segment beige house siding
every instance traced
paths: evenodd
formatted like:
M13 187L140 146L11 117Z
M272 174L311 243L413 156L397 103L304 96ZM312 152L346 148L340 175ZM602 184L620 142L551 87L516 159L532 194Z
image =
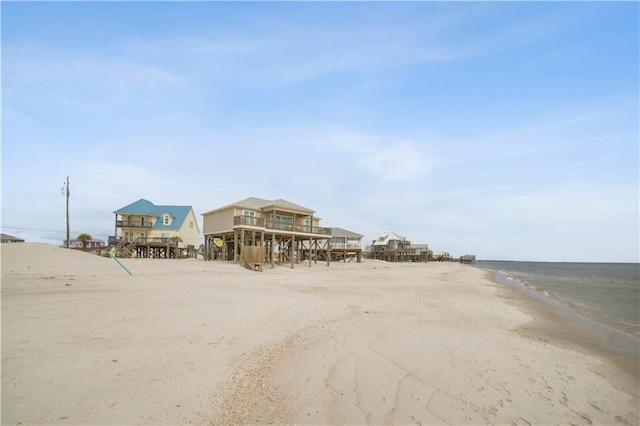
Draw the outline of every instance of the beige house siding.
M211 211L203 214L203 234L208 235L233 230L235 216L243 216L247 213L257 219L264 219L264 221L271 221L277 216L282 220L285 218L289 219L296 228L303 231L305 227L309 225L307 221L311 219L311 226L315 227L319 227L320 219L312 216L306 212L296 212L277 210L271 210L263 211L249 207L235 206ZM245 226L251 226L251 223L244 223Z
M141 199L114 212L116 216L115 231L114 238L124 238L129 241L139 239L141 243L154 240L178 238L182 240L176 245L180 248L191 246L198 247L200 231L197 219L192 207L188 206L157 206L145 199Z
M178 246L184 248L190 245L198 247L200 233L198 224L192 208L188 214L178 233L180 237L183 241Z
M130 238L146 237L151 238L169 238L178 237L183 240L177 246L183 248L189 245L197 247L199 240L199 226L192 208L187 215L182 225L179 229L157 229L152 227L156 220L163 221L163 216L160 216L156 219L150 216L142 215L126 215L121 222L141 225L139 227L129 227L122 230L122 236ZM143 223L148 225L143 227ZM170 224L173 219L170 219Z
M182 241L178 243L178 247L185 248L189 245L196 247L198 246L199 238L199 226L192 208L187 215L183 223L179 229L166 229L144 228L130 228L126 231L123 232L123 237L128 232L130 237L166 238L170 239L174 237L179 237ZM132 221L139 221L143 216L136 215L132 215ZM162 222L163 216L161 216L156 219ZM145 222L147 222L148 218L145 218Z
M152 227L155 222L154 216L145 215L131 214L129 215L122 215L122 220L117 222L127 226L121 229L121 236L127 238L150 237L154 237Z
M242 213L237 213L235 208L231 207L223 210L216 210L203 214L203 234L210 234L233 230L233 217Z

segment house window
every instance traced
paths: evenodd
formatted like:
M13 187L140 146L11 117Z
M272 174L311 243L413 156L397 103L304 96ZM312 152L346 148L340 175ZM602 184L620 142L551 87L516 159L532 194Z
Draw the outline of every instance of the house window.
M243 213L244 219L244 223L248 225L254 225L257 223L256 222L255 218L256 214L254 211L244 210Z
M293 217L277 215L271 214L270 218L273 226L275 229L288 230L293 230Z
M285 230L293 230L293 217L283 216L282 216L281 220L281 224L280 229Z
M217 211L215 214L214 212L214 220L215 220L217 221L219 216L218 215Z
M190 229L193 229L193 223L194 222L190 221Z
M163 224L165 225L169 225L169 219L170 221L169 215L164 215L163 218Z

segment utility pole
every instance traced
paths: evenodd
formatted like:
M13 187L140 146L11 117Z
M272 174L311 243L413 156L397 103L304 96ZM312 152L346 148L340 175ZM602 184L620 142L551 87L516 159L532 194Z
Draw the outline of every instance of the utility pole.
M66 184L62 184L64 185L62 189L63 194L66 194L66 246L69 250L70 246L70 237L69 214L69 198L70 194L69 181L69 176L67 176L66 180Z

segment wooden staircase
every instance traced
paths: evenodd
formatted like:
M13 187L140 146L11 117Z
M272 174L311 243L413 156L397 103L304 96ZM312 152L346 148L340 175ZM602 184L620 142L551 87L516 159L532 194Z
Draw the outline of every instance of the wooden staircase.
M123 239L115 246L116 252L118 257L127 258L132 257L134 249L138 242L137 238L131 241Z

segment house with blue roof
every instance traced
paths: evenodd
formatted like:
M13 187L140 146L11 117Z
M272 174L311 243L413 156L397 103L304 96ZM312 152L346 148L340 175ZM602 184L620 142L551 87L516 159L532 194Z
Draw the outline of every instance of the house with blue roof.
M160 257L164 258L177 257L188 249L190 254L194 253L199 241L200 230L192 207L180 205L157 205L145 199L141 199L113 212L115 216L115 236L110 240L110 244L114 245L120 256L128 257L135 254L139 257Z

